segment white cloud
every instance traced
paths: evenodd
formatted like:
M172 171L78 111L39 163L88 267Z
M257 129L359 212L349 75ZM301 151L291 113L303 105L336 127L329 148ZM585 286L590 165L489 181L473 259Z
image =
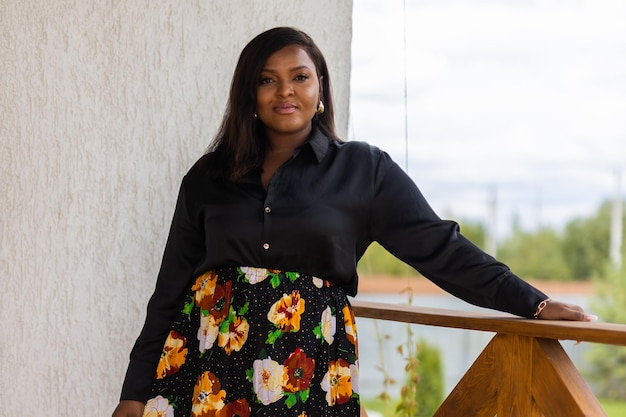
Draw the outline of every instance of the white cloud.
M440 207L456 216L476 215L480 205L485 216L485 189L498 185L503 218L510 218L517 207L541 207L545 222L559 226L572 217L592 212L602 200L612 196L614 185L613 171L626 166L626 28L626 1L453 1L407 2L406 50L404 42L402 1L356 0L354 4L351 139L365 140L387 150L401 166L408 156L408 170L436 208ZM408 155L405 147L405 114L404 97L405 59L407 75L409 138Z

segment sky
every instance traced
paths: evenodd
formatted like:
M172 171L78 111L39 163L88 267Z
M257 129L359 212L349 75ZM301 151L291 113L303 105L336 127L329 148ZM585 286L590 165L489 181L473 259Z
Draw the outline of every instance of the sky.
M545 226L560 230L571 219L593 215L601 203L616 196L621 175L622 193L626 186L626 2L622 0L526 0L405 0L353 0L353 21L350 140L363 140L386 150L411 176L440 217L497 225L498 238L509 236L514 219L529 232Z

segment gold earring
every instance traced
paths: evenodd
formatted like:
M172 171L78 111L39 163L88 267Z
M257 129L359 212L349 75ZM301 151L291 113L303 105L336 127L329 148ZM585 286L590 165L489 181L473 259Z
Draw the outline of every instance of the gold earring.
M322 114L324 112L325 108L323 103L320 99L317 109L317 113L320 114Z

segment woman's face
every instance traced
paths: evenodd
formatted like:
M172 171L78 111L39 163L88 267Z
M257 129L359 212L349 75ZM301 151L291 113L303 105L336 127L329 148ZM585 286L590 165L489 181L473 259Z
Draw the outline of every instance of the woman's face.
M257 93L257 112L258 117L265 127L269 140L276 139L282 136L302 136L301 140L305 140L311 131L312 119L316 113L320 97L320 84L315 65L303 48L297 45L289 45L277 51L268 58L261 72Z

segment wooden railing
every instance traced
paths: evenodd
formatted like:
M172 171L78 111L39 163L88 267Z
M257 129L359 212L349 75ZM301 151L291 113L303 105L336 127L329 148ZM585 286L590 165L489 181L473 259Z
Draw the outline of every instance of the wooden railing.
M626 325L601 323L531 320L489 313L473 313L431 308L360 301L352 301L355 314L360 317L470 330L495 332L496 334L439 408L434 417L562 417L607 416L599 402L562 347L559 340L574 340L626 346Z

